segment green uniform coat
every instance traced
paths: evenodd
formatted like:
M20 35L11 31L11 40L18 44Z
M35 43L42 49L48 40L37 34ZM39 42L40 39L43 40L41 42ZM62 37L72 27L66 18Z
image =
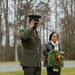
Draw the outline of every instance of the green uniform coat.
M34 29L33 28L29 28L25 30L20 32L20 37L23 47L23 49L21 59L21 64L22 66L33 67L40 67L41 65L41 59L40 61L41 57L41 41L39 37L34 34Z

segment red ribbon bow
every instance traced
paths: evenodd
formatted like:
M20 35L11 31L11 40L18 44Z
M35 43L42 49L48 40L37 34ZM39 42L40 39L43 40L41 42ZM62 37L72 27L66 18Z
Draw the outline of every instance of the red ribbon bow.
M58 55L54 57L57 59L55 60L60 61L60 55Z

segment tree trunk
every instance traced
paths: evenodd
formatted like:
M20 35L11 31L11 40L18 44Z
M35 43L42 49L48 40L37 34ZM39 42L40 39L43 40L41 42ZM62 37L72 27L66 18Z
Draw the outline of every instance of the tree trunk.
M1 17L2 13L2 9L1 0L0 1L0 61L2 61L2 33L1 24L2 26L1 22L2 24L2 15Z
M49 17L48 12L48 7L47 9L47 18L46 16L47 20L47 25L46 36L46 42L48 42L48 25L49 27L48 22L48 15ZM47 1L47 7L49 4L49 2L50 0Z
M14 0L14 40L15 52L15 61L18 61L18 43L17 45L18 39L17 41L18 33L18 22L17 13L17 9L16 0Z
M24 22L24 28L26 29L27 24L27 20L28 8L28 0L26 0L26 5L24 9L24 14L25 12L24 17L25 15Z
M57 0L55 0L55 30L57 33Z
M45 32L45 23L43 23L43 46L45 43L45 34L44 36Z
M6 0L6 12L5 10L6 14L5 12L5 18L6 30L6 52L5 57L6 55L6 61L9 61L9 50L10 52L9 47L9 31L8 18L8 0Z

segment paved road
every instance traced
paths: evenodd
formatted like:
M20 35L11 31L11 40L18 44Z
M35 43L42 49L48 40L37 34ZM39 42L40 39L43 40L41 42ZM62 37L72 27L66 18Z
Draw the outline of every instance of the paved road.
M9 71L16 70L22 70L22 68L19 63L17 64L0 64L0 71L6 71L11 70ZM64 63L64 67L75 67L75 61L65 61Z
M65 61L64 63L64 67L75 67L75 61Z

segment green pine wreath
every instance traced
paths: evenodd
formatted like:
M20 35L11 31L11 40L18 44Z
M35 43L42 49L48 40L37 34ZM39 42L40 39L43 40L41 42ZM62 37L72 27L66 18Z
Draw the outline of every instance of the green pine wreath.
M64 56L59 54L61 53L60 52L59 50L50 50L48 56L48 66L54 68L58 68L56 69L63 67L63 64ZM59 62L56 58L57 55L58 57L60 55L60 60Z

